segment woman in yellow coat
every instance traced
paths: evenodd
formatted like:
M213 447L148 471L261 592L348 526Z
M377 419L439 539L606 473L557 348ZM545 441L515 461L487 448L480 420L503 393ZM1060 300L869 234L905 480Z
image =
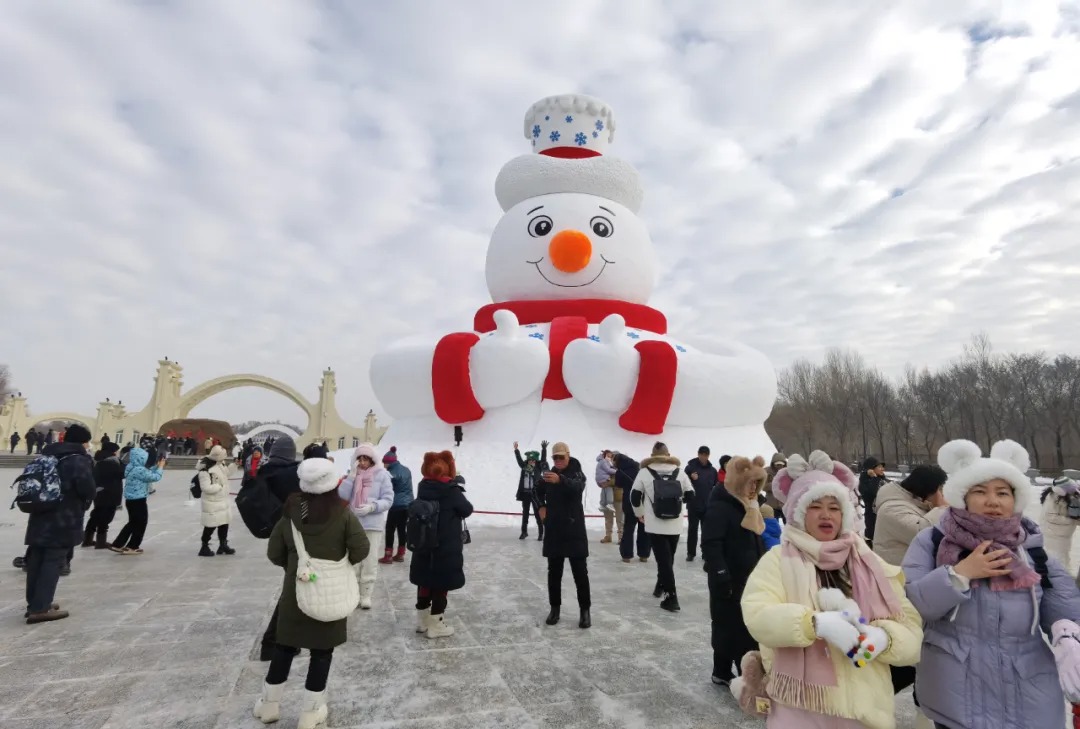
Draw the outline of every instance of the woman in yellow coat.
M795 454L775 477L772 486L788 517L780 548L768 551L750 577L740 604L748 630L759 643L766 675L765 688L770 700L767 729L891 729L897 726L890 666L910 666L918 662L923 637L920 616L905 596L902 571L877 557L853 528L855 519L852 496L858 481L850 469L817 450L806 460ZM742 682L735 683L732 692L744 690Z

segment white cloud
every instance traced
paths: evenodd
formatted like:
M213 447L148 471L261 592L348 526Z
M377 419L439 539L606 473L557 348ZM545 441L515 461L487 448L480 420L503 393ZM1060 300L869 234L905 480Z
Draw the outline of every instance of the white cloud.
M313 398L323 366L338 370L340 408L356 423L375 402L366 381L367 361L378 345L400 336L466 329L476 308L488 301L482 269L487 236L499 218L492 185L501 163L526 150L520 122L530 103L547 94L583 91L610 101L619 116L615 153L638 165L646 184L645 216L665 267L653 303L667 312L674 330L754 342L780 365L837 344L860 347L870 360L897 373L905 362L933 364L957 354L971 331L986 330L999 348L1078 351L1072 332L1080 314L1075 237L1080 221L1080 15L1051 3L922 2L882 5L771 0L763 3L552 1L540 6L479 1L418 8L407 4L207 3L25 3L10 7L0 28L0 124L1 354L35 410L90 410L106 395L139 406L149 394L155 359L165 355L183 362L188 385L229 372L257 371L286 381ZM199 412L232 418L296 416L291 404L254 391L211 399Z

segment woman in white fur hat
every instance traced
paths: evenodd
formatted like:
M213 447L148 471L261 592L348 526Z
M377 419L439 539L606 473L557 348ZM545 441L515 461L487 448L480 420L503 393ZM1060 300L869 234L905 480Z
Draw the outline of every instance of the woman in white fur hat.
M339 496L348 503L367 533L371 546L370 554L359 567L360 608L366 610L372 607L372 597L378 569L378 557L382 551L387 513L393 505L394 495L392 480L388 472L379 461L373 443L362 443L355 449L350 471L339 487Z
M282 517L275 526L268 543L267 554L271 562L285 569L282 592L279 598L274 650L261 696L254 706L254 716L267 725L280 719L280 703L293 659L302 647L311 651L298 729L314 729L327 719L326 686L334 649L347 640L347 619L330 622L317 621L301 611L296 600L297 567L298 561L292 526L301 534L307 553L314 558L339 561L345 555L354 566L362 562L369 554L368 538L358 520L336 494L336 489L341 479L338 468L328 459L313 458L301 462L297 469L301 492L290 495L285 504Z
M921 532L913 541L903 561L908 595L925 620L925 639L916 677L916 691L922 710L940 727L951 729L1011 729L1017 727L1060 727L1065 724L1064 699L1080 702L1080 601L1080 591L1059 562L1045 554L1040 528L1022 514L1034 498L1034 490L1025 474L1030 462L1025 448L1009 439L996 443L985 458L976 443L955 439L940 448L937 462L949 474L942 493L949 505L938 526ZM1053 647L1047 645L1043 633L1052 637Z
M227 452L221 445L215 445L199 462L197 477L201 492L200 498L201 504L202 544L198 556L211 558L216 553L208 545L216 528L219 544L216 554L232 555L236 552L228 545L228 531L231 518L231 504L229 498L229 488L228 471L224 462L227 457Z

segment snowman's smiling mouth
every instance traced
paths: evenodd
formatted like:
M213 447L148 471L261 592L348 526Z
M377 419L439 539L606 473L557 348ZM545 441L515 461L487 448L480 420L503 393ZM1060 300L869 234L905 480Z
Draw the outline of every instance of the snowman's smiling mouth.
M595 282L605 271L608 264L614 264L614 261L610 261L601 254L600 256L604 263L600 271L590 280L586 282L578 284L561 284L551 280L544 273L539 264L544 260L544 258L534 261L525 261L533 265L544 280L550 284L555 286L567 288L574 288L588 286Z

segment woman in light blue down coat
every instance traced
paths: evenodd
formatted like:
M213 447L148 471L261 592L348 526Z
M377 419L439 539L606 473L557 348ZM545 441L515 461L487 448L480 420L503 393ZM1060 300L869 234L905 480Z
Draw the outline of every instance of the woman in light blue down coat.
M148 452L140 447L135 447L128 453L128 463L125 469L125 481L124 490L125 504L128 514L128 522L120 532L110 548L114 552L126 555L137 555L142 554L141 544L148 522L147 498L151 483L161 481L165 459L161 458L153 468L146 468Z
M349 503L350 509L357 516L367 535L370 547L369 555L359 564L360 608L371 609L373 592L378 570L378 556L382 549L387 514L393 503L395 495L391 477L385 468L378 462L374 447L371 443L362 443L354 450L352 467L337 490L340 498Z
M1080 591L1060 563L1044 554L1042 535L1035 523L1022 516L1024 507L1032 502L1031 486L1025 474L1028 457L1021 445L1007 440L994 445L989 458L982 458L978 446L968 441L952 441L941 448L937 460L949 475L943 493L950 506L939 526L921 531L911 544L903 562L908 596L925 620L923 650L916 677L916 693L923 712L940 727L951 729L1055 729L1065 725L1063 686L1070 700L1077 701L1080 637ZM1043 632L1052 637L1053 649L1044 641Z

